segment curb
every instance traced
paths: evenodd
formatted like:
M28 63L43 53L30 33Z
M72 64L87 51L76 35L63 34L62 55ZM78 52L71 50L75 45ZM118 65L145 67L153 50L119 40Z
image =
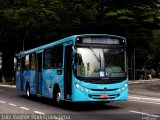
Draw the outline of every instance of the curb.
M160 79L152 79L148 80L133 80L128 82L128 84L132 85L133 84L134 84L147 83L155 81L156 82L160 81Z
M10 85L0 84L0 87L5 87L12 88L16 88L16 85Z

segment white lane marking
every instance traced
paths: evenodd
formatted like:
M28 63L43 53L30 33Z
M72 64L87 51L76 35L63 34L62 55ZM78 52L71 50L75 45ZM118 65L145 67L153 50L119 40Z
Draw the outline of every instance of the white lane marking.
M149 95L156 95L158 94L147 93L134 91L130 90L130 92L137 93L139 93Z
M45 113L37 111L34 111L34 113L39 114L43 114L44 116Z
M3 92L5 90L0 90L0 92Z
M144 115L145 115L153 117L160 117L159 115L147 114L149 113L141 112L132 110L128 112L139 114Z
M132 100L128 100L131 101L144 103L156 104L160 105L160 103L153 102L145 101Z
M160 99L156 98L152 98L152 97L149 98L145 96L129 96L129 99L134 99L143 100L147 100L156 101L160 102Z
M4 101L0 101L0 103L7 103Z
M25 110L31 110L29 108L23 107L18 107Z
M16 105L12 103L8 103L8 105L12 106L16 106Z

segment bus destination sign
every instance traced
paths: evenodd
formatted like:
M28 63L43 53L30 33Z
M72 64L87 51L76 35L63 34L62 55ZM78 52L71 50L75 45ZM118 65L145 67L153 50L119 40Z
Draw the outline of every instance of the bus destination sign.
M105 37L83 37L79 39L77 39L78 44L79 43L88 44L103 44L118 45L124 43L124 40L120 39L122 38L117 39L119 38Z

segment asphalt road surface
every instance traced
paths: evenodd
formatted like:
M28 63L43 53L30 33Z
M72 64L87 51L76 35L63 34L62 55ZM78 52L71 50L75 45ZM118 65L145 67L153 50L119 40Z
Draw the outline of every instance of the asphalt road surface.
M48 120L160 120L160 81L156 80L145 83L141 83L129 85L129 99L128 101L118 102L108 103L104 105L99 105L91 103L85 103L71 104L69 103L60 107L55 106L53 105L51 100L42 98L36 98L34 97L30 99L26 98L23 94L19 92L14 88L2 87L1 85L0 90L0 120L8 120L12 119L19 120L31 120L29 119L38 120L43 120L41 119Z

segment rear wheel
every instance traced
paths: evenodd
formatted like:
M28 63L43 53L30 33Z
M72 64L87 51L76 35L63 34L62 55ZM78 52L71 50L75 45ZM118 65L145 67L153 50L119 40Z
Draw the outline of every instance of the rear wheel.
M60 101L61 95L60 90L61 89L58 88L54 89L53 100L53 101L55 105L60 105L61 103L61 99Z
M61 99L60 101L61 95L59 90L56 95L56 101L59 105L61 101Z
M29 99L30 95L30 89L29 85L27 85L26 90L26 95Z

